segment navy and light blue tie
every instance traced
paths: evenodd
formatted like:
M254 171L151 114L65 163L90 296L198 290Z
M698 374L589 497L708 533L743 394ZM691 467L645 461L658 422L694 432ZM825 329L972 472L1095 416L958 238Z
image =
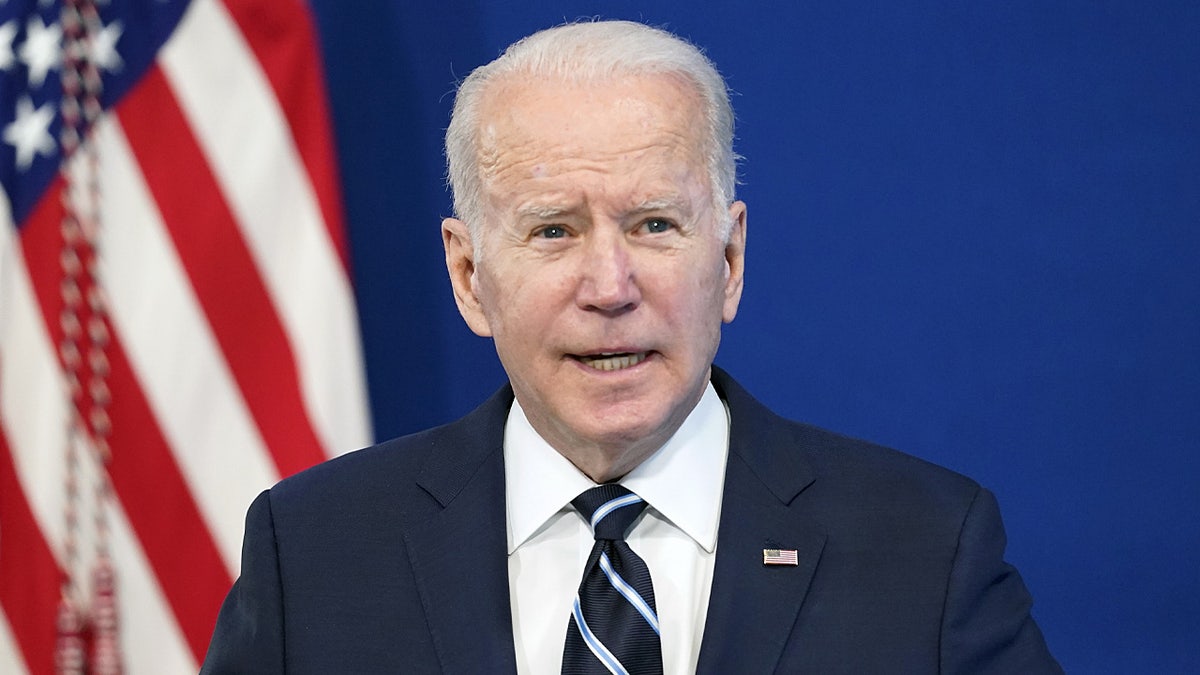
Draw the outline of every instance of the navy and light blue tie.
M650 574L643 560L635 554L624 540L625 534L646 505L642 499L620 485L606 484L589 489L571 503L590 522L595 544L587 562L569 622L562 667L562 674L661 674L663 669L658 620Z

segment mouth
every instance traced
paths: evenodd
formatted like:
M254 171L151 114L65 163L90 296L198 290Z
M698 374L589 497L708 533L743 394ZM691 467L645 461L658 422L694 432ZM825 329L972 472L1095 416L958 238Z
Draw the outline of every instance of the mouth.
M637 365L643 361L649 356L649 352L612 352L587 355L570 355L573 359L590 368L601 371L617 371L626 369Z

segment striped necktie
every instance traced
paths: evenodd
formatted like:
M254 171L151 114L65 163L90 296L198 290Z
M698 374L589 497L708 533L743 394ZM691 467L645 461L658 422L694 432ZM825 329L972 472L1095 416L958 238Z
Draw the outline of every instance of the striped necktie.
M639 675L663 672L658 620L650 574L643 560L635 554L624 540L625 534L646 505L641 498L618 484L605 484L587 490L571 503L589 522L596 541L587 562L569 622L562 666L562 674L606 673Z

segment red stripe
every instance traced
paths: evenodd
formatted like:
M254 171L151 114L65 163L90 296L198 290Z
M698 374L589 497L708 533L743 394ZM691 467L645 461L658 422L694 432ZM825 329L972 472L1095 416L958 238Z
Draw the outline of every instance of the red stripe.
M113 397L110 405L112 461L110 470L113 486L196 660L202 660L222 600L232 583L219 553L127 359L119 334L114 332L107 352L111 369L108 383ZM60 200L61 178L55 179L21 231L21 242L30 277L52 344L59 344L63 336L58 319L62 303L60 295L58 260L60 245L59 227L63 214Z
M292 135L315 191L331 241L345 268L349 269L335 148L333 143L319 45L309 7L306 2L271 0L224 0L224 3L263 69L291 129Z
M160 69L152 67L117 108L117 113L206 317L281 475L286 476L327 459L304 406L299 377L288 338L236 220Z
M17 647L30 673L53 673L56 632L55 620L60 590L61 571L35 520L18 478L2 424L0 424L0 607L8 618ZM46 452L66 452L63 448L45 448Z

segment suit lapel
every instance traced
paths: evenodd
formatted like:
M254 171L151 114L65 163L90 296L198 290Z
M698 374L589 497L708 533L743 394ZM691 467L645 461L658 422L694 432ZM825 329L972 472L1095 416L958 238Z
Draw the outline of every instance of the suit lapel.
M789 435L789 426L752 398L726 374L714 367L712 380L729 407L731 418L730 449L727 466L713 582L697 672L771 672L775 669L818 564L826 536L821 528L790 508L795 497L816 479L812 469L794 449L798 441ZM793 566L764 565L762 549L796 550L799 564Z
M435 516L406 532L405 541L431 633L444 672L512 672L516 670L508 584L504 475L502 442L505 419L513 396L507 387L466 418L435 433L431 440L437 447L418 479L418 484L443 507Z
M793 499L816 479L811 467L793 449L799 442L790 436L790 426L755 400L725 373L713 367L713 383L729 407L732 421L716 563L697 672L769 672L774 670L797 617L826 541L823 529L792 510ZM513 393L507 387L466 418L431 434L430 442L438 447L418 478L418 485L442 507L434 516L407 531L404 537L434 643L444 672L516 672L507 571L507 534L502 437ZM796 549L798 566L764 566L764 548Z

